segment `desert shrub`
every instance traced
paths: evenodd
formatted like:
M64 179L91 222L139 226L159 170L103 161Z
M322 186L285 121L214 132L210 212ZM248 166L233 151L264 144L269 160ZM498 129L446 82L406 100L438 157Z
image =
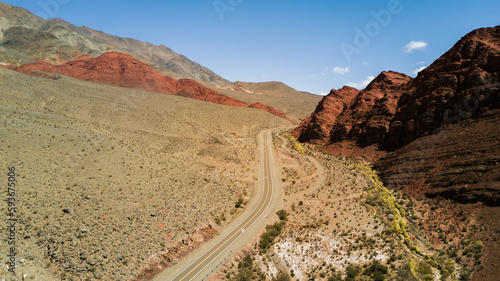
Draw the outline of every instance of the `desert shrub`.
M459 280L464 281L465 281L469 280L470 276L470 271L466 268L464 268L460 276Z
M292 136L288 134L287 135L287 136L293 145L296 151L297 150L299 153L304 154L305 154L305 149L300 142L299 142Z
M278 222L274 223L276 224L266 226L266 230L263 234L262 232L259 243L259 246L261 253L266 253L269 248L276 237L280 235L282 228L282 223Z
M334 274L334 275L329 277L327 280L330 281L342 281L342 277L341 274Z
M273 281L291 281L291 277L285 272L281 271L282 272L278 273L276 277L272 278Z
M217 225L221 225L221 218L217 217L215 217L214 220Z
M480 241L474 241L471 245L464 250L463 254L466 255L477 254L481 253L484 247L484 244Z
M242 200L241 196L235 204L236 209L237 208L240 208L243 202L243 198Z
M420 262L417 268L417 272L425 276L426 275L430 274L432 277L432 270L431 265L425 262Z
M286 221L287 219L287 217L288 213L284 210L282 209L280 210L276 213L281 221Z
M357 276L358 276L360 272L360 268L357 266L355 266L351 264L346 268L346 273L347 277L349 277L353 279ZM347 278L346 279L347 281Z
M238 281L251 281L252 279L252 272L248 270L243 270L238 273L233 280Z
M433 281L434 279L433 275L431 274L426 274L424 278L425 281Z
M381 264L377 261L373 261L370 266L365 269L363 273L363 275L371 276L374 280L378 281L382 281L385 280L385 276L388 272L388 267Z
M252 268L253 264L253 260L251 256L249 255L247 255L240 263L239 261L238 268L241 269L245 269Z

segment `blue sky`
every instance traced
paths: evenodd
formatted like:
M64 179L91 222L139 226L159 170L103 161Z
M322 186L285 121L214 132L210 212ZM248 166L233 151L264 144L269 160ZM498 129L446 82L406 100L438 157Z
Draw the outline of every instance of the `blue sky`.
M159 45L163 44L212 70L226 79L252 82L281 81L299 90L320 94L328 93L330 89L350 85L362 88L374 76L385 70L394 70L414 76L415 70L427 66L450 48L465 34L477 28L494 26L500 24L500 0L473 1L455 0L381 0L302 0L296 1L266 0L207 0L161 1L145 0L141 1L49 0L2 0L7 3L24 7L40 16L62 18L78 26L86 26L115 35L133 38Z

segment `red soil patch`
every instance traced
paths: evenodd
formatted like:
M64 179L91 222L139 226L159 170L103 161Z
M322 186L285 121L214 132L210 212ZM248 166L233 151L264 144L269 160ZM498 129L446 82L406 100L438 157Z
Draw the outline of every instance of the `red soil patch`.
M54 79L58 76L52 76L45 74L40 74L40 72L46 72L64 75L83 80L111 85L177 95L196 99L218 104L243 107L252 107L267 111L275 115L289 120L285 114L271 107L260 104L251 106L243 102L223 95L213 90L206 87L194 80L190 79L184 79L176 80L153 69L146 64L136 59L129 55L117 52L109 52L95 58L89 55L82 55L73 61L60 65L54 65L43 62L38 62L26 64L12 69L30 75L45 78Z

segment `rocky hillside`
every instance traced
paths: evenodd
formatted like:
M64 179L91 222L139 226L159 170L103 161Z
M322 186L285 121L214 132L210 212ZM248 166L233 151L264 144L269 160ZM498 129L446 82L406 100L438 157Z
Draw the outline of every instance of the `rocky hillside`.
M454 124L470 118L476 118L490 109L498 107L498 100L500 77L500 26L492 28L485 28L476 30L466 35L448 51L422 72L408 84L408 89L399 102L398 110L385 141L387 150L393 150L409 143L425 134L434 132L439 129L445 124Z
M249 107L259 109L270 112L271 113L275 115L283 118L287 120L291 121L286 115L285 113L271 107L263 104L259 102L253 104Z
M337 119L343 112L346 108L350 107L355 97L358 95L359 91L351 87L346 86L341 89L337 90L332 89L329 95L325 96L320 102L316 108L315 112L306 119L293 131L293 135L301 142L310 142L318 144L323 144L328 142L330 138L330 133Z
M38 62L26 64L12 69L33 76L40 76L40 72L54 73L69 76L83 80L111 85L177 95L219 104L234 106L256 108L267 111L273 114L286 119L286 114L271 107L260 104L249 105L246 103L223 95L211 89L207 88L195 80L189 79L184 79L176 80L153 69L146 64L126 54L115 52L108 52L94 59L92 56L82 56L73 61L60 65L54 65L44 62ZM54 78L51 76L45 78Z
M41 61L57 64L69 62L84 54L89 54L93 56L98 56L104 53L114 51L126 53L134 56L149 64L165 74L179 78L189 78L218 85L225 85L229 82L208 69L182 55L176 53L164 45L159 46L129 38L125 38L111 35L85 27L78 27L61 19L51 19L45 20L40 18L23 8L10 5L0 2L0 62L16 64L22 64Z
M492 28L482 28L468 34L414 79L397 72L383 72L362 91L347 87L333 91L322 100L312 115L305 120L292 132L299 141L323 144L326 151L366 157L374 159L378 158L377 167L383 174L384 180L394 186L415 187L413 191L425 189L426 196L443 196L463 202L482 202L493 205L500 205L500 172L498 165L500 158L498 148L500 122L498 117L500 78L500 26Z
M257 83L241 82L238 81L221 87L206 86L214 89L223 94L245 102L251 104L259 102L273 107L283 112L294 122L298 123L309 116L323 96L298 91L283 83L274 81Z

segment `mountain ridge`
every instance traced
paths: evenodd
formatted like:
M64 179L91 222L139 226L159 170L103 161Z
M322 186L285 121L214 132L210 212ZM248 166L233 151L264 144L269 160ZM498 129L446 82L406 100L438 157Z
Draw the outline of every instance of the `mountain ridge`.
M500 152L497 145L499 121L500 69L500 26L474 30L460 39L452 48L414 78L395 72L382 72L363 90L348 88L333 90L321 101L314 113L293 130L292 134L300 141L323 145L324 150L331 153L364 158L375 161L375 166L382 174L382 178L393 187L410 187L409 194L423 188L427 191L422 193L430 197L441 196L465 203L481 201L486 204L496 206L500 205L500 171L497 164L500 160ZM477 136L481 136L482 142L474 141L474 131ZM463 141L466 145L456 142L467 135L469 139ZM467 171L466 178L454 171ZM338 97L340 92L348 90L350 94ZM414 149L407 149L410 144Z
M26 9L0 2L0 60L7 63L22 64L38 61L43 61L60 64L68 62L83 54L89 54L95 57L107 52L116 51L132 55L151 65L156 65L160 71L170 76L178 75L174 78L188 78L220 85L227 85L229 81L219 76L212 71L163 45L158 46L150 43L140 41L135 39L116 36L84 26L78 27L62 19L41 19ZM29 47L34 45L38 47L34 49Z
M221 94L204 86L200 83L192 79L182 79L176 80L157 71L151 68L146 64L126 54L118 52L108 52L96 58L89 55L84 55L77 58L73 61L60 65L53 65L46 62L37 62L14 67L13 70L34 76L40 76L39 72L46 72L64 75L83 80L117 86L177 95L219 104L242 107L248 107L260 109L288 120L286 114L269 106L258 103L250 105L246 103Z

